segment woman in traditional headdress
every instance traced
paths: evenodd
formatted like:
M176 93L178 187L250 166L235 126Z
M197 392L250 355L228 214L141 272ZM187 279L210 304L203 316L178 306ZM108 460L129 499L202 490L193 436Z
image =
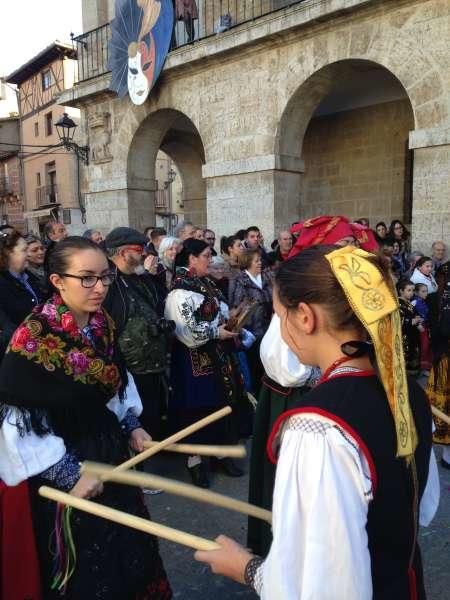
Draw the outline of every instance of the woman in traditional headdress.
M318 385L276 421L268 445L269 456L277 463L273 508L273 542L266 560L256 557L228 538L219 536L220 550L196 553L196 559L209 563L215 571L252 586L263 599L301 600L306 598L376 600L405 600L425 598L420 553L417 541L419 506L428 478L431 448L431 412L424 392L415 382L407 380L401 342L400 321L395 293L383 259L351 246L338 249L329 246L306 249L280 266L275 283L274 308L281 321L282 337L301 362L321 367L322 375Z
M318 369L301 363L293 352L281 337L279 316L274 315L269 328L262 341L260 353L265 372L262 381L254 422L253 438L250 463L249 502L271 511L276 468L268 458L265 449L271 430L278 417L298 401L317 381L319 374ZM289 259L312 245L324 244L335 244L341 246L356 243L352 224L343 216L320 216L295 224L290 231L297 238L291 251ZM248 533L247 544L255 553L264 556L268 553L272 539L271 527L263 521L250 517L248 521Z
M10 486L28 479L33 507L33 520L42 572L43 597L47 600L63 596L68 600L90 599L107 600L169 600L172 596L159 553L156 538L80 512L66 513L62 507L39 496L38 487L46 484L81 498L96 498L101 503L145 518L149 518L140 491L107 483L103 486L95 477L80 473L80 462L89 459L116 465L129 458L130 445L136 451L143 450L143 440L149 439L124 393L127 376L117 351L113 322L101 307L114 276L110 271L104 254L97 244L81 237L69 237L55 245L48 257L48 271L54 294L46 303L36 308L15 331L0 369L0 477ZM20 547L22 540L16 537L13 544Z

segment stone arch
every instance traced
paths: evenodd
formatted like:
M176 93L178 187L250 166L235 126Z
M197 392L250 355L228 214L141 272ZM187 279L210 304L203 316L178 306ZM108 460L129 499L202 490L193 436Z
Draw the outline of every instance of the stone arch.
M195 125L184 113L173 109L160 109L146 116L136 128L130 144L127 159L127 180L129 215L130 223L139 228L144 224L153 223L155 218L154 202L157 185L155 175L155 164L158 151L162 150L176 163L183 183L183 201L185 209L185 218L193 219L196 224L206 225L206 184L202 177L202 166L205 161L203 142Z
M346 80L350 81L354 74L353 65L358 64L372 65L386 70L392 77L396 79L405 92L405 96L409 99L413 113L414 108L405 88L399 79L383 65L368 60L352 59L347 59L328 64L316 71L299 85L289 98L283 109L276 131L274 153L278 155L293 156L297 158L302 158L302 147L304 135L314 113L323 100L335 89L337 82L341 85Z
M299 85L286 103L277 128L274 147L274 154L300 165L300 173L279 174L289 192L288 203L293 208L292 217L301 218L313 216L322 212L339 212L353 218L369 216L378 221L388 218L403 218L410 222L412 207L412 158L408 148L408 137L416 122L412 102L405 88L396 76L383 66L373 61L358 59L347 59L328 64L316 71ZM392 149L377 133L378 128L366 122L366 134L376 151L371 164L372 155L363 156L356 151L351 151L339 137L326 137L326 123L339 123L341 136L346 136L342 123L346 120L348 125L354 114L359 119L363 111L370 112L370 106L386 110L387 102L391 102L391 110L400 114L400 120L384 135L392 141ZM383 166L377 164L382 160L380 147L383 143L388 150ZM330 105L336 102L335 119L325 119L328 101L328 115L333 115ZM385 85L387 90L384 96L377 84ZM317 150L317 141L323 139L323 148ZM361 152L370 152L368 142ZM355 164L349 161L351 153L355 156ZM355 93L355 104L350 103Z
M442 76L442 67L434 55L418 44L412 44L408 24L409 20L415 16L416 8L406 8L402 11L397 13L388 21L381 22L374 18L372 24L366 23L349 28L346 23L332 33L317 34L303 45L301 57L296 54L291 56L280 85L283 89L285 103L281 102L279 120L288 108L291 101L299 91L300 87L308 82L314 75L314 81L318 82L319 72L326 80L326 75L339 65L349 60L369 61L385 69L398 79L409 97L414 115L414 125L416 129L443 126L448 122L449 108Z

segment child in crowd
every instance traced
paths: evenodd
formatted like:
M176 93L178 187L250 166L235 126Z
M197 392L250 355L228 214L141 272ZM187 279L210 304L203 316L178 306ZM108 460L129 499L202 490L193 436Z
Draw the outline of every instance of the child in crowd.
M409 279L401 279L397 285L399 300L399 305L402 328L402 335L406 365L407 371L411 374L417 375L420 367L420 342L418 325L422 322L422 318L417 313L415 308L411 302L414 295L414 285Z
M426 284L422 283L415 284L415 297L411 303L415 308L417 315L422 318L422 322L418 324L418 327L420 339L420 367L423 375L429 375L432 365L432 355L430 342L429 315L429 307L427 303L428 289Z

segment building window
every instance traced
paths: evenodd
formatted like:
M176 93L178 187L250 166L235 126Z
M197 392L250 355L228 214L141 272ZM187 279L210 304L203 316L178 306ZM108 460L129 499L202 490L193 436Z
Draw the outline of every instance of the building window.
M42 174L38 173L36 175L36 183L38 187L41 187L41 175Z
M49 68L41 73L42 87L43 90L46 90L50 88L53 84L52 72Z
M46 164L46 186L47 184L46 193L47 203L57 203L57 191L56 175L55 162L53 161Z
M34 124L34 133L35 137L38 137L39 135L39 124L40 123L36 122Z
M46 129L46 135L48 136L52 135L53 131L52 113L50 112L45 115Z

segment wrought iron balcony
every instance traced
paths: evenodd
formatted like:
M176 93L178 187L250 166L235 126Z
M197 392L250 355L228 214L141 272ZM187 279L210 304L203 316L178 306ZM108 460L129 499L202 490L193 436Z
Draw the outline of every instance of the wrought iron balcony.
M35 189L36 195L36 208L38 208L49 204L58 203L58 187L55 183L55 185L45 186L39 187Z
M167 213L171 212L171 206L170 189L159 189L155 191L155 208L156 212L163 213Z
M279 10L304 1L299 0L197 0L198 18L186 21L176 20L171 49L173 50L191 44L242 24L247 23ZM78 60L78 81L82 82L108 73L108 43L111 36L110 24L108 23L95 29L78 36L73 39L76 45Z

